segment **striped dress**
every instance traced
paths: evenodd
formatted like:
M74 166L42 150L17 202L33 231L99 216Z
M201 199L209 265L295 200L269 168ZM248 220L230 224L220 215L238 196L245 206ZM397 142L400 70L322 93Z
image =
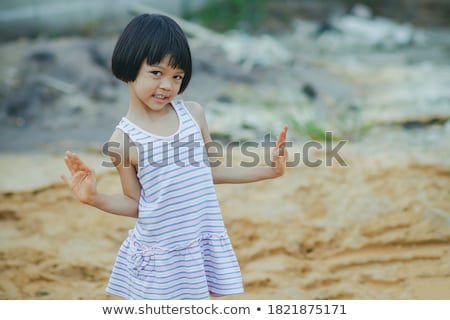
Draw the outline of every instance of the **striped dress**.
M200 129L182 101L171 102L179 118L179 127L177 132L171 136L163 137L152 134L137 126L126 118L122 118L117 127L127 134L138 147L139 153L139 166L137 175L142 187L139 204L139 216L135 225L120 247L106 291L128 299L156 299L160 300L179 299L209 299L209 294L222 295L238 294L243 292L242 278L239 265L225 228L213 182Z

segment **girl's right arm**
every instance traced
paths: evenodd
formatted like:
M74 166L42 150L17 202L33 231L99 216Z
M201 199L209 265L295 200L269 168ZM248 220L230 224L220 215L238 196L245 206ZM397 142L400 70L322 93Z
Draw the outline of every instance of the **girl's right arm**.
M123 195L110 195L97 192L96 181L96 176L94 170L90 168L74 153L67 151L64 159L72 177L60 176L69 187L77 199L81 202L95 207L103 211L121 216L138 217L138 204L140 195L141 187L136 175L136 170L134 165L128 163L123 159L129 159L130 155L124 152L123 147L123 139L122 139L113 150L116 157L112 159L119 173L122 185ZM114 133L111 141L115 141L121 133ZM120 161L118 161L118 155L120 155Z

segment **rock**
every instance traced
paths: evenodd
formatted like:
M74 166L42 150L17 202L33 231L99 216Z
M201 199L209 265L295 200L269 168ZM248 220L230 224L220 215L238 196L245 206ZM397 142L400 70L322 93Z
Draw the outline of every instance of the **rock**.
M302 92L310 99L313 100L317 98L317 92L315 88L310 84L309 83L305 83L302 88Z
M245 70L251 70L256 66L261 66L266 67L290 62L293 58L291 53L280 43L273 37L268 35L264 35L256 37L251 37L248 35L238 32L234 32L227 35L226 40L222 45L230 61L241 64Z
M397 47L408 46L416 41L415 31L412 25L404 24L397 24L385 18L379 17L368 19L364 17L351 15L347 15L336 19L332 23L334 27L340 31L338 39L342 42L341 45L358 47L365 46L388 49L392 49Z

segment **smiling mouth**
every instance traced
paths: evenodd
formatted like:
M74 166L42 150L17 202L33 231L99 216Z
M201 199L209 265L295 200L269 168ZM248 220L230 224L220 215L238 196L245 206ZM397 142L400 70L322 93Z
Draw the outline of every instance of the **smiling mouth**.
M169 98L163 95L154 95L153 97L158 100L165 100Z

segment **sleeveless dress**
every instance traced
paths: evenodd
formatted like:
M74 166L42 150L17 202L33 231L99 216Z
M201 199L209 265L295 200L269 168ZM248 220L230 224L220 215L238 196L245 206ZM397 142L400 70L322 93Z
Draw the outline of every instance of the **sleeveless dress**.
M217 198L202 136L198 125L182 101L178 100L171 103L178 116L179 127L177 132L171 136L163 137L147 132L130 121L126 118L122 118L117 127L127 134L139 150L139 166L137 174L141 187L137 222L120 247L106 290L109 293L129 299L154 299L158 300L181 299L209 299L209 294L222 295L238 294L243 292L242 278L239 265L226 230Z

